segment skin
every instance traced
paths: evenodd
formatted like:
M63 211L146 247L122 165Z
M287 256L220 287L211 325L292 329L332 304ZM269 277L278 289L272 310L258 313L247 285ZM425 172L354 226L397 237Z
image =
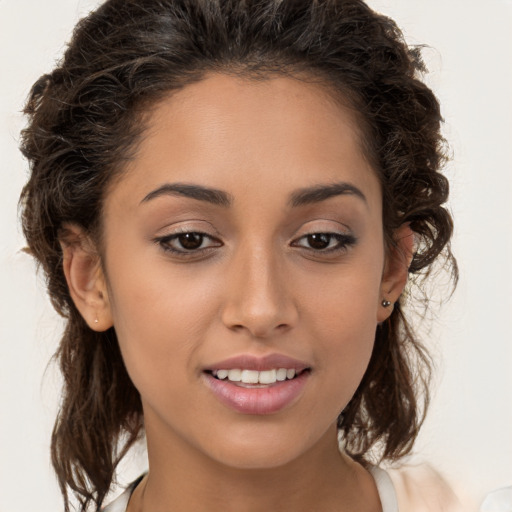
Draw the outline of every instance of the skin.
M381 511L374 481L367 471L337 450L336 419L356 390L370 361L376 326L392 312L381 305L382 298L395 302L407 278L407 262L396 253L386 253L383 240L381 191L377 177L361 151L356 121L351 112L332 100L322 88L290 78L273 78L259 82L222 75L211 75L161 101L152 112L137 155L105 197L103 247L99 252L77 226L68 226L76 243L63 243L65 274L75 303L92 329L105 330L114 325L128 372L141 395L147 436L150 472L132 496L128 511L262 511L266 510ZM311 370L306 386L295 401L276 413L265 415L243 414L221 404L204 382L204 367L239 354L263 355L280 353L307 362ZM164 185L177 183L209 187L225 192L232 205L218 205L174 193L152 193ZM342 193L311 204L292 206L289 198L299 190L336 183L348 184L362 193ZM168 240L179 231L206 233L199 250L189 251L189 258L168 251L169 245L183 251L180 239ZM331 234L328 246L340 249L331 253L311 246L310 233L343 234L342 244ZM407 227L395 236L407 254L413 239Z

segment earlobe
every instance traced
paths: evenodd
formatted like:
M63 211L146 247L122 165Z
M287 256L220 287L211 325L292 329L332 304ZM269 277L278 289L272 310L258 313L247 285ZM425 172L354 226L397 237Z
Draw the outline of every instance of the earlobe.
M393 236L395 244L389 250L387 256L381 283L381 293L380 302L378 310L377 321L382 322L388 318L392 312L393 306L400 296L407 282L409 269L414 254L415 246L415 240L414 233L411 229L408 223L399 227L395 232Z
M101 265L101 259L93 243L81 227L69 224L61 230L60 242L63 254L63 269L71 297L75 305L90 328L96 331L104 331L112 326L112 318L105 278Z

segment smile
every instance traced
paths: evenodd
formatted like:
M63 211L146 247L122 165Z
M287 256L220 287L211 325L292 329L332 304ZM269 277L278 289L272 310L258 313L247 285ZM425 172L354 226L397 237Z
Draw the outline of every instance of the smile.
M244 369L221 369L212 371L212 375L219 380L225 380L242 385L268 385L293 379L299 374L295 369L280 368L261 371Z
M305 362L297 360L281 354L271 354L264 357L256 357L252 355L246 354L218 362L204 369L202 373L203 381L219 402L230 409L242 414L261 415L275 414L293 406L300 398L312 374L312 368Z

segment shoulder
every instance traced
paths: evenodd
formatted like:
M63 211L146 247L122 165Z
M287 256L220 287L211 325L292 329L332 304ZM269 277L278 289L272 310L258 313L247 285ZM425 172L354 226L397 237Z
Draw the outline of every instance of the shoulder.
M409 465L397 468L387 470L395 488L400 510L415 512L467 512L453 490L444 478L428 464L421 464L419 465Z

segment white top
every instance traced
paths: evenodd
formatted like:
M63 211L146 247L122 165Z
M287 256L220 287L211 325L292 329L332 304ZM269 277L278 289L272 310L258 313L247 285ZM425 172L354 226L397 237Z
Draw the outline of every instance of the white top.
M382 506L383 512L399 512L396 494L393 484L387 472L380 468L376 467L371 467L370 472L374 478L377 488ZM132 493L135 488L141 480L142 476L134 482L116 499L105 508L104 507L103 512L126 512L127 506Z
M495 491L488 494L483 502L481 507L480 512L512 512L512 485Z
M374 478L383 510L383 512L399 512L396 492L390 477L386 471L378 467L375 466L370 468L370 472Z

